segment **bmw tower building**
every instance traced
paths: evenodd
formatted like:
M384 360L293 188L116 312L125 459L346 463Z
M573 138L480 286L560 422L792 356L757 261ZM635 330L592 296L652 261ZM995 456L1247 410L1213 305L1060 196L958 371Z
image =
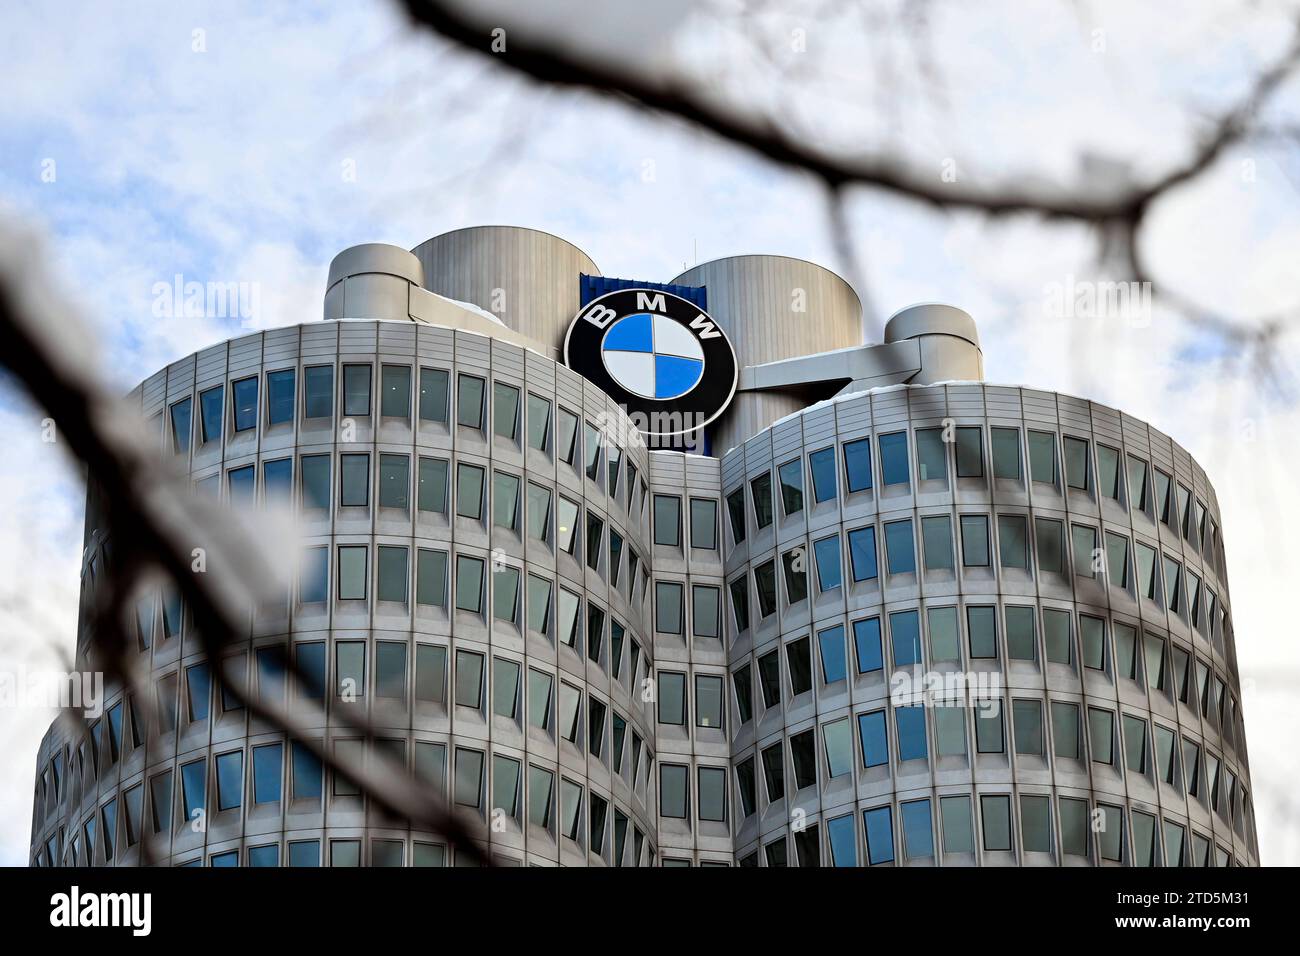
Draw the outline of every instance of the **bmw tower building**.
M288 494L301 524L303 558L283 604L250 612L239 656L256 694L312 697L313 735L344 759L368 748L340 709L361 708L379 746L481 823L482 847L500 865L637 866L1255 866L1258 855L1219 508L1204 469L1170 437L1112 407L1029 387L986 384L975 321L951 305L913 305L889 319L882 343L863 344L861 303L846 281L810 261L751 254L702 263L666 282L604 277L590 257L557 236L516 227L458 229L407 249L372 243L343 250L330 265L322 321L247 334L185 357L151 375L129 396L196 490L242 508ZM158 863L208 866L452 866L470 861L441 837L385 816L354 786L222 692L183 602L166 587L132 601L135 650L156 700L148 707L111 683L98 720L53 725L39 751L30 862L39 866L140 864L147 840ZM82 565L83 605L96 587L110 546L91 474ZM83 623L76 666L94 644ZM287 684L285 658L309 679Z

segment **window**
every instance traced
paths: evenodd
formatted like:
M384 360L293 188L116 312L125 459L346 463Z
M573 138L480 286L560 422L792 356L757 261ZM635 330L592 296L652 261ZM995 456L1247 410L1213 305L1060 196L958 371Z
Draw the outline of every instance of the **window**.
M814 542L814 556L816 561L819 584L819 589L822 593L842 586L842 575L840 559L840 540L837 534Z
M600 484L600 465L601 433L588 421L584 426L584 470L588 479Z
M447 582L448 556L446 552L420 548L417 555L416 600L417 605L445 607L447 600Z
M520 480L516 476L500 472L493 472L492 502L493 526L514 530L517 526L518 501Z
M852 622L858 673L863 674L883 670L883 659L880 620L877 616Z
M983 846L986 851L1011 851L1010 797L1005 795L980 795L980 803L983 833Z
M765 707L770 709L779 705L781 700L780 673L780 664L777 651L773 650L758 659L759 675L759 680Z
M511 440L515 439L517 433L520 392L517 388L501 382L493 382L493 430L495 435Z
M211 694L211 677L208 664L202 663L186 668L186 682L188 693L188 715L191 722L207 720L209 713Z
M914 610L889 613L889 624L893 661L895 668L922 663L918 612Z
M1021 465L1019 429L993 426L990 428L994 478L1020 481L1022 476Z
M830 820L827 824L827 831L832 865L836 867L854 867L858 866L856 847L855 823L853 813Z
M778 478L780 486L783 514L787 517L803 511L803 478L802 459L795 459L782 465L778 470Z
M815 785L817 781L814 731L811 729L800 734L793 736L790 740L794 771L796 789L801 790Z
M1067 487L1086 492L1089 488L1089 442L1069 435L1063 437Z
M1055 485L1057 481L1057 471L1054 434L1050 433L1030 430L1028 434L1030 473L1031 480Z
M858 727L862 761L865 768L888 765L889 761L887 733L884 710L858 715Z
M232 385L232 393L234 420L235 433L255 429L257 424L258 380L255 376L235 381Z
M1003 568L1012 568L1029 571L1029 560L1027 517L1020 515L999 515L997 519L999 544L999 560Z
M957 609L953 607L930 607L927 612L930 652L931 662L953 662L960 663L961 659L960 641L958 631Z
M661 633L683 634L683 586L680 582L656 581L655 588L655 614L656 630Z
M244 505L253 503L255 492L255 471L252 465L228 470L229 493L230 501L234 504Z
M972 606L966 608L967 625L970 654L972 659L997 659L997 646L996 610L994 606Z
M409 455L381 454L379 469L379 507L396 508L406 513L409 509Z
M733 613L735 618L737 630L741 632L749 628L748 584L747 575L743 575L730 582L729 587L732 599Z
M660 770L660 814L665 817L678 818L686 818L688 809L687 796L688 769L685 765L669 764L662 764Z
M551 409L551 402L543 397L530 393L527 400L527 437L528 447L545 452L550 429Z
M466 555L458 555L456 563L456 609L482 614L482 593L484 566L484 560Z
M927 755L927 745L925 711L922 706L907 706L894 708L899 745L899 760L925 759Z
M1121 481L1120 464L1120 456L1118 451L1099 443L1096 447L1098 472L1097 476L1098 488L1100 496L1118 501L1120 496Z
M292 459L287 458L263 462L263 493L265 501L274 503L282 507L286 507L291 503L292 485Z
M888 805L862 812L865 826L869 866L892 862L894 858L892 811Z
M254 747L252 751L253 781L253 796L255 804L278 803L281 799L283 751L283 744L276 743L269 745Z
M457 747L455 751L455 772L453 794L453 799L456 804L473 808L479 808L482 800L484 756L482 752L465 748Z
M852 575L854 583L877 578L878 573L875 529L873 525L848 532L848 540Z
M795 697L808 692L812 689L812 675L811 652L809 639L805 637L791 642L786 645L786 653L790 674L791 695Z
M203 443L220 441L222 434L222 426L224 391L224 386L216 386L200 393L199 398L201 421L201 438Z
M752 719L752 675L750 666L747 664L733 672L732 681L740 723L742 724Z
M577 417L563 407L559 407L557 423L557 442L556 449L559 460L567 464L573 464L576 450L577 429L578 421Z
M970 798L966 796L947 796L940 798L940 809L943 849L945 853L956 854L974 854L974 848Z
M1148 687L1154 690L1165 691L1165 660L1166 644L1162 637L1147 633L1143 640L1144 660Z
M1065 574L1063 521L1035 517L1035 528L1037 543L1039 570L1046 573Z
M170 411L170 417L172 432L172 444L173 452L177 454L185 454L189 451L191 438L191 426L192 410L191 399L187 398L172 405Z
M1051 806L1049 797L1021 793L1020 797L1021 833L1023 849L1027 852L1050 853L1052 849L1051 834Z
M339 570L338 599L343 600L366 600L367 561L366 546L339 546L338 551Z
M695 723L696 727L713 728L722 728L723 688L721 676L697 674L695 678L695 702L696 706Z
M1097 528L1072 523L1071 529L1074 572L1077 577L1094 578L1101 569L1099 562L1100 553L1097 547Z
M704 585L692 585L692 619L694 636L702 638L720 638L720 588Z
M243 768L243 751L235 751L218 755L215 759L217 783L218 811L237 809L242 805Z
M377 641L375 647L375 692L377 697L405 701L406 695L407 645L401 642L389 641Z
M1012 703L1012 717L1015 753L1023 755L1033 755L1042 756L1044 752L1042 712L1041 702L1032 699L1014 699Z
M658 721L665 724L684 725L686 720L685 713L685 675L680 673L661 671L658 680Z
M1070 665L1073 661L1071 631L1071 616L1069 612L1056 609L1043 609L1043 622L1046 657L1049 662Z
M773 521L772 481L770 472L766 472L752 479L750 484L753 499L756 525L759 529L767 528Z
M884 525L887 568L890 574L915 573L915 553L911 519L889 522Z
M1004 730L1001 701L993 698L980 702L975 709L975 721L977 752L981 754L1005 753Z
M982 428L977 427L959 427L955 429L955 449L957 478L984 478L984 457L982 441Z
M460 462L457 471L457 495L456 512L458 516L480 521L483 516L483 495L484 467Z
M470 375L460 374L457 383L457 421L458 425L481 430L483 426L484 411L483 407L485 387L484 379Z
M421 456L419 460L419 471L417 495L417 507L420 512L447 513L449 461L442 459L425 457Z
M872 468L870 442L867 438L844 443L843 449L847 490L851 493L872 489Z
M581 605L581 600L579 596L564 588L560 588L558 604L558 633L561 641L567 646L576 647L579 624L579 612Z
M812 453L809 457L815 503L820 503L834 499L837 494L835 460L835 448L829 447Z
M654 499L653 515L654 519L654 544L672 547L681 547L681 498L674 496L655 494Z
M304 419L323 419L333 417L333 376L334 370L332 365L321 365L304 367Z
M987 567L990 563L990 555L987 517L983 515L961 515L960 522L962 541L963 565L967 567Z
M818 632L818 641L821 655L823 680L828 684L846 679L847 671L843 625L836 625Z
M900 484L909 484L909 474L906 432L896 432L880 436L878 442L881 459L883 485L887 486Z
M1155 817L1141 811L1134 811L1131 818L1133 834L1133 866L1149 867L1155 865Z
M516 624L520 573L519 569L503 564L493 571L493 587L492 591L493 607L493 619Z
M369 454L341 454L340 459L341 493L340 504L344 507L366 507L369 503Z
M952 539L951 518L947 515L921 517L921 524L924 562L926 570L952 570L954 566Z
M343 369L343 416L370 416L370 400L372 367L368 365L352 365L344 364Z
M1105 764L1113 764L1113 732L1114 716L1112 712L1089 706L1088 712L1089 736L1093 761Z
M1137 571L1137 582L1139 595L1152 600L1157 600L1156 551L1139 541L1136 545Z
M1124 714L1121 722L1125 755L1125 766L1128 771L1141 775L1146 774L1148 768L1147 755L1147 722L1143 719Z
M691 547L696 549L717 550L717 501L713 499L692 498L690 500L690 525Z
M708 767L700 767L698 771L699 799L699 817L703 821L726 822L726 771L720 768Z
M1080 760L1079 725L1079 705L1053 701L1051 705L1052 731L1054 745L1053 752L1056 757Z
M916 436L916 444L918 475L919 481L934 481L941 482L946 486L948 477L946 447L943 438L943 430L939 428L917 429Z
M381 370L381 413L383 417L400 418L410 421L411 388L411 370L409 366L383 364Z
M579 508L578 504L561 495L558 502L557 513L557 545L561 552L573 555L575 547Z
M807 574L804 569L805 561L805 553L801 546L783 554L782 561L788 603L793 605L807 598ZM765 594L765 582L759 573L761 569L756 569L761 607L775 609L775 593ZM764 568L770 568L770 561Z
M444 369L421 367L419 374L419 399L418 416L420 420L445 424L448 420L449 386L449 372Z
M732 530L733 544L738 545L746 539L745 510L745 496L743 486L734 490L727 495L727 507Z
M544 635L548 633L549 627L552 583L548 580L529 573L527 581L527 624L529 629Z

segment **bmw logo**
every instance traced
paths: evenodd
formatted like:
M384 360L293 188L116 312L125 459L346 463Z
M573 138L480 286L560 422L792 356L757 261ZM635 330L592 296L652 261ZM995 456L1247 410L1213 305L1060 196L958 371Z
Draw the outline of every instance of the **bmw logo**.
M605 294L587 304L570 325L565 343L565 363L599 387L624 408L643 434L663 437L691 432L716 419L729 404L737 383L737 360L728 339L714 320L687 299L659 290L629 288Z

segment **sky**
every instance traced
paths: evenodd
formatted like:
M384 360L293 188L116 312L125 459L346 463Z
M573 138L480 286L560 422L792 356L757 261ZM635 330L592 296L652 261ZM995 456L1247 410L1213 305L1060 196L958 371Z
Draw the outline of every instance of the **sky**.
M391 4L133 3L127 12L91 2L9 3L0 48L10 95L0 98L0 220L29 230L93 333L106 376L124 392L164 364L247 329L320 320L328 260L344 247L373 240L409 247L454 227L501 223L544 229L575 242L609 275L667 281L694 262L746 252L801 256L853 277L870 309L867 328L914 301L946 301L970 311L980 327L987 380L1059 390L1119 407L1175 437L1208 471L1222 511L1262 858L1267 864L1300 863L1300 808L1291 807L1300 657L1290 605L1300 526L1293 476L1300 470L1296 335L1282 335L1269 355L1270 380L1238 342L1207 333L1157 301L1147 321L1060 316L1046 304L1052 284L1119 278L1097 258L1097 238L1078 226L946 214L880 191L854 190L846 206L856 259L841 261L818 184L684 125L590 95L543 89L412 29ZM1186 157L1206 118L1234 99L1287 42L1294 4L1059 3L979 5L929 3L923 25L888 4L829 17L797 4L737 22L731 1L599 7L567 0L521 5L492 0L480 8L525 30L565 25L564 41L641 70L682 74L736 108L774 113L790 129L832 150L892 153L935 174L954 168L960 182L1100 187L1088 172L1102 167L1141 180ZM1244 144L1154 207L1141 239L1154 273L1181 293L1239 322L1300 304L1294 261L1300 238L1300 151L1278 142ZM42 441L42 415L0 379L0 427L8 452L0 462L0 512L0 673L58 669L73 651L84 485L58 444ZM0 710L0 865L26 863L36 748L53 714L36 706ZM183 280L256 283L258 312L248 319L156 315L154 285ZM1290 82L1260 118L1294 121L1300 85Z

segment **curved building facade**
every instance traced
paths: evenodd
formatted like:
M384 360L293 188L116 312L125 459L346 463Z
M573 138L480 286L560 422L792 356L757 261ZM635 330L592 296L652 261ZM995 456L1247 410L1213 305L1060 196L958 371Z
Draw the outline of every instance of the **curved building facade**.
M456 231L407 251L374 243L341 252L329 271L323 321L247 335L187 357L147 379L131 396L196 489L241 509L288 503L300 522L302 559L282 600L249 612L247 640L229 650L256 690L308 715L312 734L344 760L363 760L370 747L347 717L363 716L381 748L480 825L482 848L503 865L1226 865L1258 862L1218 506L1203 471L1171 439L1114 410L1053 393L985 385L975 324L950 306L917 306L891 320L884 345L862 346L857 296L832 272L784 257L747 256L701 265L671 281L695 289L731 340L742 368L734 403L710 430L721 457L648 449L623 409L557 358L595 264L573 246L540 232L490 227ZM34 865L140 864L205 865L455 865L466 860L441 838L392 819L218 689L183 605L164 585L134 601L137 653L155 702L109 686L102 717L52 725L39 754L31 856ZM94 591L110 550L92 481L83 567L83 605ZM77 667L90 668L96 638L83 623ZM310 679L286 682L286 657Z

